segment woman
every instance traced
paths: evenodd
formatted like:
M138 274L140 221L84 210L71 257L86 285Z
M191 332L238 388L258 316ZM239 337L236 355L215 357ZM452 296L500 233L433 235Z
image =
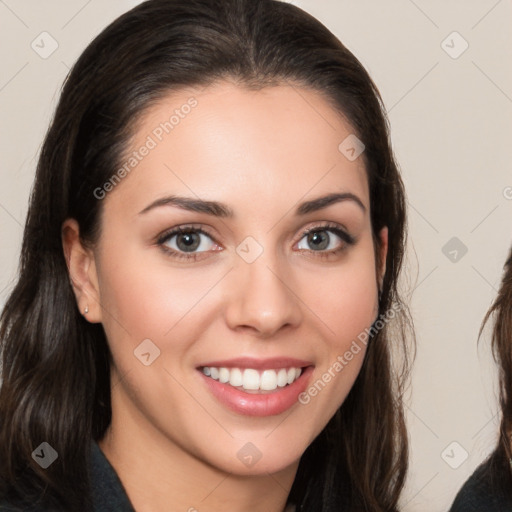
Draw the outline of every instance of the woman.
M512 336L512 249L505 264L502 281L498 295L493 304L485 316L480 333L487 322L493 317L492 349L500 368L499 375L500 403L502 413L499 438L496 448L484 463L480 465L464 485L457 495L450 512L509 512L512 508L512 452L511 447L512 425L512 355L510 349L510 343Z
M401 395L408 367L405 333L409 320L397 290L405 243L405 201L403 187L388 139L387 125L378 91L359 61L319 22L293 5L269 0L149 0L114 21L85 50L68 77L41 153L24 236L19 280L6 305L1 324L3 381L0 393L2 492L6 507L35 505L35 510L214 510L260 511L396 510L407 469L407 441ZM392 352L403 349L398 356L391 365Z

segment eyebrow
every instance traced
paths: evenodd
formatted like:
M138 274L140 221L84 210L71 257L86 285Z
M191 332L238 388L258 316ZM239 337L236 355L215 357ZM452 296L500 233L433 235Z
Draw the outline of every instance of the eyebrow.
M139 215L144 214L156 208L167 206L174 206L189 211L208 214L216 217L227 218L231 218L235 216L233 210L223 203L180 196L171 195L156 200L139 212ZM364 213L366 208L362 201L353 193L345 192L347 193L333 193L311 200L302 203L296 208L295 215L298 216L303 215L323 209L333 204L346 201L351 201L358 205Z

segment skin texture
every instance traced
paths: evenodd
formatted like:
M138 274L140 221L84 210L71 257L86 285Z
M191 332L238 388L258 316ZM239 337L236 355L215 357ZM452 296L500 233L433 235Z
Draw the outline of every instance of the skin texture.
M80 244L78 224L71 218L63 226L64 249L81 312L88 306L87 320L103 324L114 361L112 369L112 425L99 445L118 473L137 511L192 510L283 511L302 453L324 427L346 397L360 369L364 355L363 349L306 406L298 403L282 414L264 417L243 416L226 408L209 391L196 367L209 361L245 356L260 358L290 356L313 362L313 384L374 320L377 314L378 282L386 269L377 267L371 226L368 184L362 157L350 162L337 147L353 130L319 93L285 84L252 91L225 80L202 90L175 91L145 113L131 142L132 151L142 146L155 128L193 95L197 104L104 199L100 240L92 249ZM158 236L176 226L202 226L212 238L202 234L198 260L175 259L157 244ZM221 218L165 205L140 214L151 202L171 194L222 202L235 212L233 218ZM329 249L343 248L325 258L303 233L308 228L324 225L332 222L356 239L351 246L329 231L316 230L330 237ZM294 215L299 203L335 192L353 193L365 207L347 199L306 215ZM160 356L148 367L133 355L137 346L148 337L160 349ZM254 238L264 250L254 262L248 264L235 250L247 236ZM250 441L261 453L261 460L248 468L236 455ZM379 233L381 262L387 251L387 229ZM176 249L176 236L165 244Z

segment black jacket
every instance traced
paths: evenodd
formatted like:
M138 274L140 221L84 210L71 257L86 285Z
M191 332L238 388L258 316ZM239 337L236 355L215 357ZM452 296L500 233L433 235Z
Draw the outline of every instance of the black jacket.
M96 442L91 442L91 465L90 469L92 490L94 504L94 508L92 512L135 512L121 483L115 471L106 458ZM0 501L0 512L53 512L48 509L40 506L31 504L9 503Z
M489 461L479 466L459 491L449 512L512 512L512 493L500 489L500 485L492 481L492 477L493 471L490 470L490 463Z

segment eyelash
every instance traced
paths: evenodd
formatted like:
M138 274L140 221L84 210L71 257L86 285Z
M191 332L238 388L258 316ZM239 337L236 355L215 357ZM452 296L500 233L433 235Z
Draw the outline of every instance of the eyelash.
M202 226L186 226L175 228L160 235L157 241L157 245L165 252L176 258L191 261L196 261L200 258L203 258L202 254L209 251L204 251L187 253L177 251L166 246L165 243L177 235L195 233L203 234L210 238L213 242L217 243L214 237L204 230ZM309 228L303 232L298 240L298 242L311 233L325 231L333 233L339 237L343 243L339 248L327 251L316 251L304 249L300 249L297 251L313 253L318 257L323 258L328 258L341 252L346 250L347 246L351 246L355 244L356 240L336 224L330 223L326 223Z

